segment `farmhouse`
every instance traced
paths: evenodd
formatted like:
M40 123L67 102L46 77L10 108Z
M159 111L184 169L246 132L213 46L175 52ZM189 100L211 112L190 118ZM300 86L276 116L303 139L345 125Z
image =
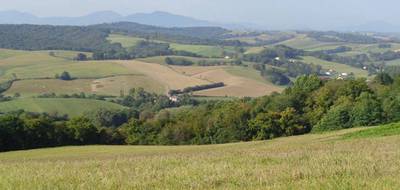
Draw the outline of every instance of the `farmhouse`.
M174 102L178 102L178 96L174 96L176 95L172 96L169 97L170 101Z

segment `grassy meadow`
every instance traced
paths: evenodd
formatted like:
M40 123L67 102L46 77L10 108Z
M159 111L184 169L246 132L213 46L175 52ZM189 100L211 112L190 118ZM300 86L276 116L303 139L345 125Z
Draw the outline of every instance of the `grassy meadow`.
M23 80L14 82L10 89L7 90L4 94L8 96L12 96L17 93L24 97L31 97L51 92L58 94L78 94L82 92L86 94L91 94L106 95L119 96L121 91L128 92L133 88L142 88L148 92L153 92L158 94L162 94L166 91L164 86L150 77L143 75L123 75L119 76L109 77L97 79L80 79L68 81L59 80L55 79L45 79Z
M201 45L192 45L173 43L165 42L156 40L156 42L158 42L169 43L172 49L179 51L186 51L198 54L199 55L209 57L223 57L224 50L226 52L235 52L235 51L234 47L225 46L223 47L219 46ZM124 47L132 47L136 45L139 41L145 40L146 39L116 34L111 34L108 38L108 40L114 43L120 43Z
M353 72L356 77L368 77L368 71L353 67L347 65L334 62L331 62L320 59L314 57L308 56L304 56L301 61L306 62L304 63L312 64L310 63L321 65L323 69L328 69L326 70L332 69L340 73L349 73Z
M305 35L297 35L296 37L279 43L279 44L288 46L294 48L306 50L318 50L331 49L336 48L336 47L341 45L341 43L321 42L315 39L308 37Z
M176 58L183 58L187 60L191 61L195 63L201 61L205 61L205 62L209 61L216 62L228 63L233 60L232 59L218 58L200 58L196 57L178 56L156 56L154 57L150 57L137 59L144 62L162 64L167 64L165 61L165 60L167 57Z
M321 134L315 134L277 139L268 141L200 146L83 146L54 148L0 153L0 189L135 189L400 189L400 183L400 144L399 123L388 127L376 128L359 128Z
M106 109L124 109L124 107L110 102L95 100L85 99L65 98L22 98L14 100L5 102L0 102L0 112L10 112L14 111L23 110L30 112L43 113L57 113L61 115L68 114L70 117L79 116L87 112L92 112L103 108Z
M25 97L34 96L45 93L69 94L82 92L90 94L113 95L119 95L121 90L125 91L129 91L129 89L141 87L150 92L160 93L165 93L165 86L137 70L128 69L122 65L111 61L74 61L73 58L79 52L69 51L22 51L6 50L2 49L0 52L3 58L0 58L0 82L4 82L13 79L20 79L14 82L10 89L3 94L8 95L12 95L18 93ZM66 71L76 80L65 81L54 79L55 75L63 73L61 72ZM54 56L50 56L49 52L53 52Z
M64 51L60 53L55 52L55 56L48 55L50 51L22 51L3 59L0 59L0 82L14 78L23 79L53 78L56 74L60 74L64 71L68 71L73 77L80 78L98 78L112 75L131 74L137 74L135 73L126 71L122 66L106 61L86 61L80 62L72 60L72 55L75 55L79 52L68 52ZM0 52L7 52L11 50L0 50ZM60 54L60 57L56 56Z

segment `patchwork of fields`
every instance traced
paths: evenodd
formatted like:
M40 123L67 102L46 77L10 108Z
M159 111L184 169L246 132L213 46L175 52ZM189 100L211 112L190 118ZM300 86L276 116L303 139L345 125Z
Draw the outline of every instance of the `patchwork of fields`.
M54 148L0 153L0 189L155 189L399 189L400 163L400 147L399 124L393 126L374 128L360 128L320 134L316 134L276 139L270 141L200 146L90 146Z
M220 66L172 66L165 63L165 56L159 56L127 61L114 60L102 61L74 61L74 57L81 52L71 51L25 51L0 49L0 84L10 80L16 80L12 85L3 95L10 96L19 95L25 98L33 97L45 93L68 94L79 93L118 96L134 88L143 88L147 91L165 95L170 90L221 82L227 86L195 92L193 95L218 98L229 97L257 97L270 94L274 92L281 92L284 87L275 85L265 80L257 70L253 69L252 63L246 63L242 66L234 66L226 63L234 60L221 58L224 52L236 52L234 47L224 46L193 45L170 43L172 49L192 52L207 57L217 57L215 58L203 58L172 56L170 57L183 58L195 63L202 62L215 62L225 63ZM296 48L311 51L332 49L344 45L352 48L352 51L342 53L338 55L347 56L354 56L362 53L381 52L400 49L400 44L392 43L390 48L380 48L378 44L358 44L335 42L322 42L303 34L296 34L293 38L277 43ZM332 69L340 73L354 73L356 77L370 77L365 70L338 63L323 60L309 56L301 57L300 61L311 64L311 63L320 65L327 70ZM115 34L111 34L108 39L112 42L120 43L125 47L131 47L145 39ZM255 43L259 40L268 40L274 37L266 34L254 37L245 37L235 39L250 43ZM244 54L261 52L265 47L271 47L278 44L273 44L266 46L245 47ZM66 70L75 80L65 81L54 78L59 75ZM385 63L389 65L398 65L398 59ZM82 52L91 57L92 53Z
M79 52L57 51L52 51L54 55L50 55L50 51L33 51L31 52L25 51L1 50L0 69L0 82L4 82L12 79L19 79L3 94L11 96L17 93L24 97L30 97L46 93L66 94L81 93L118 96L122 92L127 92L132 88L142 87L147 91L165 95L170 89L181 89L192 86L208 84L215 82L224 82L227 86L219 89L204 91L197 94L204 96L228 96L239 97L248 96L253 97L265 95L275 91L280 91L282 88L272 85L261 78L256 70L242 67L226 66L215 67L213 66L202 67L196 66L169 66L164 63L165 57L146 58L141 61L74 61L73 58ZM62 73L64 71L68 71L75 80L67 81L55 79L54 76ZM189 58L194 61L203 60L199 58ZM224 59L211 59L215 61L227 61Z

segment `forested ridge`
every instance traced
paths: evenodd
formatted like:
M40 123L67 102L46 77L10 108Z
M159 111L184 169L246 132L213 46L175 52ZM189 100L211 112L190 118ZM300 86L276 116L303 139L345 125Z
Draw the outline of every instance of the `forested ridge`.
M315 75L302 76L297 79L292 86L287 88L284 92L253 99L247 98L225 101L201 101L195 100L186 95L181 95L178 102L173 102L166 96L148 93L140 89L134 89L127 94L112 101L130 108L120 111L101 110L74 118L56 115L19 112L4 114L0 116L0 151L65 145L84 144L117 144L150 145L159 144L168 145L191 144L210 144L257 140L265 140L283 136L299 135L307 133L342 129L355 127L368 126L400 121L400 100L398 96L400 92L400 79L381 72L371 83L363 79L333 80L322 80Z
M123 23L104 24L88 26L62 26L40 25L16 25L6 24L0 25L0 48L27 50L68 50L89 51L91 52L108 48L122 48L107 41L108 35L114 32L146 38L153 38L159 40L164 40L168 41L192 44L197 44L222 43L223 36L229 31L224 29L216 27L171 28L167 28L144 25L135 23L121 22Z
M23 50L67 50L88 51L92 51L103 48L107 46L111 46L111 44L107 43L106 39L109 33L106 31L85 27L71 26L61 26L39 25L0 25L0 48L16 49Z

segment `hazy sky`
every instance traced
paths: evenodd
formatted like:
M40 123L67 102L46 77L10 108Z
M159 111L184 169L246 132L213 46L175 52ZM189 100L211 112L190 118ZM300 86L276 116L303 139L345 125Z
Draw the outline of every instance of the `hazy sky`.
M394 24L400 24L399 0L0 0L0 10L15 10L27 12L40 16L78 16L97 11L106 10L111 10L123 14L128 14L141 12L164 11L193 17L208 20L234 23L239 22L244 22L255 23L261 25L279 27L318 27L322 28L332 26L343 26L375 21L384 21Z

